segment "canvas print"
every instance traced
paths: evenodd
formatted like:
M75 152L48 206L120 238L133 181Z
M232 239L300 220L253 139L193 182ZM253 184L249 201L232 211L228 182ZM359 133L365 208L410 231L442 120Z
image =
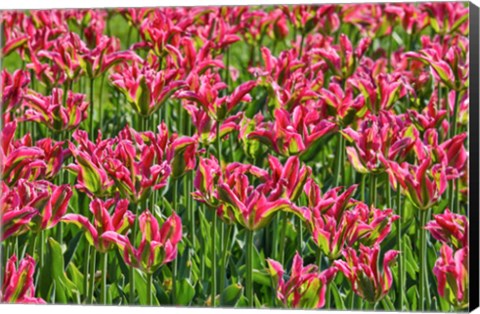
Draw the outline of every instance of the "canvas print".
M469 254L469 121L470 4L463 2L429 2L421 3L132 8L1 11L1 183L0 302L6 303L174 306L453 312L468 311L471 300Z

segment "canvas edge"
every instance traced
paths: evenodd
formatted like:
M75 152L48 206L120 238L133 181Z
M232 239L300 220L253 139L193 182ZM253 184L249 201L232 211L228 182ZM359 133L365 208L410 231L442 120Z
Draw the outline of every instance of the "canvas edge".
M469 17L469 64L470 68L469 79L469 107L469 153L471 157L469 159L470 164L469 169L469 196L468 213L470 225L469 232L470 249L469 256L469 294L469 310L472 311L479 307L479 284L480 280L479 273L480 260L479 251L479 166L479 143L480 139L479 126L479 73L480 69L479 64L479 7L470 1L469 6L470 19Z

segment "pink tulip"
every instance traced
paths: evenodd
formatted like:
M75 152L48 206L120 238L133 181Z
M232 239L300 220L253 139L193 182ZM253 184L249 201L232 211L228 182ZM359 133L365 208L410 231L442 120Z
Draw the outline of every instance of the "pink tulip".
M22 201L22 196L19 194L17 189L9 189L7 185L2 181L2 193L0 197L1 210L0 213L2 229L0 240L3 241L12 236L17 236L26 233L29 229L29 225L31 221L38 213L36 209L30 206L25 206Z
M27 121L34 121L44 125L54 131L59 132L76 129L87 117L87 111L89 104L84 101L86 95L74 93L69 90L65 102L63 96L64 92L62 89L54 88L51 96L44 96L38 93L33 93L25 96L25 104L29 109L26 110L25 116Z
M102 239L115 244L122 251L125 262L132 267L137 268L148 274L152 274L163 265L170 262L176 258L177 252L177 246L182 237L182 223L180 217L174 213L166 220L160 228L157 219L146 209L139 217L142 238L138 248L135 247L126 236L110 231L105 232L101 237Z
M187 136L183 136L173 139L169 139L172 141L168 149L166 158L170 162L171 166L171 174L172 178L176 179L182 176L186 173L194 169L196 165L196 155L198 147L198 142L196 138Z
M312 171L310 167L301 165L298 156L289 157L283 166L278 159L270 155L268 159L270 168L272 175L272 180L274 185L277 184L281 186L285 191L287 197L293 202L297 200L301 194L303 187L307 180L311 175Z
M248 81L238 86L233 92L233 93L227 96L220 97L220 91L226 88L226 85L222 82L212 80L215 78L203 75L199 77L199 84L196 90L186 90L178 93L178 97L184 99L197 103L214 121L222 121L229 117L233 109L236 108L239 103L243 101L249 102L251 99L248 94L256 85L256 81Z
M197 200L206 203L210 206L214 207L218 205L218 202L216 198L216 188L222 172L217 160L212 156L209 158L200 158L199 163L194 180L194 186L196 191L191 194Z
M90 210L94 217L94 224L90 223L89 219L78 214L68 214L62 217L62 221L68 223L72 223L84 229L86 237L90 244L94 246L100 252L104 253L113 249L113 244L102 237L102 235L109 231L119 234L126 234L133 225L135 216L128 209L128 202L124 200L109 199L105 201L98 199L94 199L90 204ZM109 212L113 207L113 213L111 216Z
M0 141L1 145L0 156L0 171L2 174L2 178L5 183L10 186L14 186L18 180L22 178L34 181L45 174L46 165L44 161L45 153L40 147L31 146L31 139L28 134L20 140L15 140L14 137L17 125L17 121L14 121L6 124L0 134Z
M391 289L393 282L393 277L390 267L399 253L400 252L392 250L388 251L384 254L383 265L383 271L378 269L379 261L380 246L376 245L372 248L360 245L360 252L359 256L353 248L346 248L344 254L346 261L338 260L334 261L334 265L341 271L350 282L354 292L362 298L371 303L375 303L381 300Z
M53 46L51 50L42 50L38 52L37 57L41 59L45 58L53 63L53 68L56 68L63 73L63 77L61 78L61 82L64 82L65 80L72 81L78 76L81 70L79 52L85 49L85 45L78 35L72 32L64 34L58 38L53 42Z
M438 164L432 165L431 156L428 156L417 166L406 163L399 164L395 162L387 162L388 166L387 171L389 173L390 183L395 189L400 188L405 195L410 199L415 206L421 210L427 210L436 203L445 191L447 184L447 180L445 166Z
M256 131L251 132L248 136L249 139L255 139L266 144L272 148L278 153L285 156L310 154L320 142L320 140L335 131L336 125L326 120L321 119L317 112L298 106L290 113L283 109L276 109L274 113L275 118L274 122L263 122L258 126Z
M218 183L217 190L217 196L221 205L216 212L221 218L229 223L234 222L249 230L257 230L263 227L269 223L277 211L291 211L298 214L297 208L292 205L290 201L285 198L280 194L281 190L273 188L270 182L261 183L257 186L251 185L249 176L253 176L263 181L269 179L267 172L254 166L237 163L231 163L225 168L224 179Z
M5 271L1 290L0 291L0 303L7 303L32 304L43 304L47 303L43 299L35 297L34 275L35 269L35 260L27 254L18 264L18 268L16 267L17 257L14 255L9 258L5 266Z
M294 258L291 272L289 278L285 283L284 276L285 272L281 264L275 260L267 259L269 269L268 269L276 284L277 298L282 302L285 307L290 308L315 309L324 307L326 290L328 284L335 276L337 272L336 267L331 267L319 273L318 267L312 264L304 267L303 260L297 252Z
M358 116L362 114L364 107L365 101L361 95L354 97L353 90L354 89L348 88L344 92L340 86L341 85L331 82L328 89L324 88L320 91L320 96L326 105L326 110L328 114L334 117L337 125L345 127L352 123L356 116Z
M116 64L129 61L136 62L142 62L142 59L132 51L117 51L119 48L119 43L115 41L113 37L101 36L93 49L84 48L81 52L80 59L80 65L90 78L96 78L103 74Z
M413 149L415 142L411 135L414 131L411 127L406 127L395 121L396 117L386 114L379 118L372 117L372 119L366 120L362 123L358 131L356 131L349 127L341 131L343 136L355 146L346 146L346 152L349 160L355 170L361 173L382 173L386 167L381 160L404 160L409 152Z
M44 159L46 166L45 174L44 177L50 180L54 178L60 171L62 167L63 163L70 155L70 151L63 148L64 142L61 141L57 142L54 141L49 138L45 138L37 141L36 146L43 150L44 154Z
M111 77L112 84L118 88L123 93L134 110L141 115L146 117L157 111L169 99L174 97L174 93L181 88L185 87L186 83L180 79L180 72L176 69L168 69L157 71L145 61L142 66L140 62L134 62L130 65L125 65L117 67Z
M445 299L451 304L458 308L468 308L469 300L469 292L468 294L469 280L468 264L469 258L469 248L467 246L455 251L447 245L443 244L440 250L440 256L437 260L433 269L433 272L437 279L438 285L438 294Z
M430 20L430 26L439 34L443 35L456 33L457 32L461 34L468 33L468 8L459 3L451 2L446 2L444 3L434 3L436 4L425 3L420 6L419 7L421 11L428 13Z
M16 110L21 103L22 100L27 91L26 87L27 87L30 82L30 77L27 71L20 70L16 70L12 75L6 70L4 69L1 74L0 81L0 85L2 92L2 106L3 112L12 112Z
M444 213L440 214L434 215L434 220L427 223L425 229L429 230L433 237L439 241L445 244L450 244L457 250L464 247L468 247L468 221L467 217L462 215L458 214L451 213L449 209L446 209Z

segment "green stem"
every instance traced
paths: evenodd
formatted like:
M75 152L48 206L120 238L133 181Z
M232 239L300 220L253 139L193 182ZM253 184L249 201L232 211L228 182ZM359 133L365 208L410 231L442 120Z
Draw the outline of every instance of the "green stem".
M427 276L426 278L427 270L427 237L426 231L424 228L426 224L427 220L428 212L427 210L420 210L420 224L419 228L420 232L420 249L419 253L420 257L420 263L419 284L420 296L419 300L420 304L420 311L425 311L425 303L427 284Z
M343 135L339 132L338 135L339 136L337 146L337 153L338 159L336 159L336 164L334 176L334 187L340 186L339 185L341 181L341 172L344 162L343 164L341 156L343 155L343 152L345 144Z
M285 249L286 235L286 231L287 227L288 217L287 213L283 212L281 212L282 225L280 238L279 257L280 263L283 264L284 262Z
M401 203L401 194L400 187L397 187L397 196L396 205L399 212L399 219L397 219L397 244L399 247L401 253L398 260L399 263L398 268L398 278L399 282L398 287L398 291L397 293L399 297L398 302L398 310L403 311L404 307L405 285L405 280L404 259L405 251L403 246L402 235L402 222L404 215L404 209Z
M85 237L84 263L83 268L84 280L83 285L84 283L84 289L85 301L89 300L88 299L88 282L89 284L88 278L90 262L91 248L88 242ZM42 251L43 243L43 237L41 237L41 243L40 247Z
M172 305L176 305L176 288L178 259L176 257L173 261L172 266L172 290L171 299ZM173 185L173 200L172 205L174 210L178 212L177 204L178 196L178 180L174 178Z
M102 76L101 81L99 99L99 127L102 132L103 130L103 95L104 85L106 74L105 72Z
M102 263L101 270L102 274L101 291L101 304L106 306L107 302L107 283L108 263L108 252L104 252L102 258Z
M248 300L248 305L251 309L252 308L254 307L254 303L253 282L253 252L254 248L253 245L254 231L250 230L246 230L247 234L247 259L246 266L247 270L246 287L246 297Z
M361 180L361 192L360 199L363 203L365 200L365 192L366 178L366 174L361 174L362 179Z
M130 305L136 304L135 303L135 271L134 267L130 266L129 273L129 283L130 287L129 292L129 301ZM138 221L137 217L139 212L141 212L141 208L140 210L138 209L142 206L139 204L133 204L133 209L135 217L135 220L133 226L130 240L133 246L134 244L135 246L135 239L137 234L138 226Z
M91 78L90 81L90 112L89 117L90 125L89 127L91 139L92 141L94 140L96 136L94 130L94 78Z
M219 285L221 292L225 288L226 276L226 272L228 261L228 252L229 254L228 246L233 228L233 224L229 224L227 230L227 234L224 242L224 246L222 248L221 270L220 273L220 287Z
M147 273L147 305L151 306L153 305L152 300L152 291L153 281L153 277L151 273Z
M95 286L95 272L96 266L95 268L96 262L96 251L94 247L92 247L91 252L92 250L89 269L90 267L89 282L89 288L87 300L87 304L93 304L93 298Z
M376 202L376 176L373 172L371 173L370 174L370 196L369 200L371 205L375 206Z

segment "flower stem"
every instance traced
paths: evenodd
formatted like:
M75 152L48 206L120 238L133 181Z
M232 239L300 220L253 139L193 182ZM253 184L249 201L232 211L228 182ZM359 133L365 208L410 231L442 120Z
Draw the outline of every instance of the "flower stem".
M176 305L176 287L178 259L176 257L173 261L172 266L172 290L171 299L172 305ZM178 201L178 180L174 178L173 185L173 209L178 212L177 199Z
M288 219L288 217L287 213L283 212L281 213L282 225L280 238L279 257L280 263L283 264L284 262L285 245L286 237L286 231Z
M344 164L342 156L343 156L343 152L345 144L344 137L339 131L338 136L339 136L337 146L337 155L338 159L336 159L336 164L334 176L334 187L340 186L339 185L341 181L341 170Z
M399 261L398 270L398 281L399 279L398 292L399 298L398 305L398 309L403 312L405 289L405 281L404 259L405 251L403 246L402 235L402 220L404 216L404 209L401 203L401 192L399 186L397 189L397 196L396 205L399 212L399 218L397 221L397 243L400 249L401 253L398 260Z
M105 252L102 257L102 268L101 272L102 272L101 292L101 304L106 305L107 303L107 283L108 263L108 252Z
M147 305L151 306L153 305L152 300L152 291L153 281L153 277L151 273L147 273Z
M87 300L87 304L93 304L93 298L95 286L95 273L96 255L96 251L94 247L92 247L91 250L90 266L89 283L89 288Z
M427 284L427 279L426 275L427 269L427 242L426 244L427 236L425 226L427 221L428 211L426 210L420 210L420 249L419 253L420 257L420 267L419 280L420 300L419 298L420 306L420 311L425 311L425 303Z
M252 308L254 307L254 303L253 282L253 252L254 248L253 245L254 231L250 230L246 230L247 234L247 260L246 265L247 271L246 286L246 297L248 300L248 305L251 309Z
M370 205L371 205L375 206L376 202L376 176L373 172L371 173L370 174L370 199L369 197Z
M233 228L233 224L229 224L227 228L227 233L225 239L224 246L222 246L222 257L221 261L220 280L220 288L222 292L225 287L226 275L226 271L228 260L228 246Z
M89 118L90 124L89 128L91 139L91 141L93 141L95 137L94 126L94 78L91 78L90 81L90 111Z

